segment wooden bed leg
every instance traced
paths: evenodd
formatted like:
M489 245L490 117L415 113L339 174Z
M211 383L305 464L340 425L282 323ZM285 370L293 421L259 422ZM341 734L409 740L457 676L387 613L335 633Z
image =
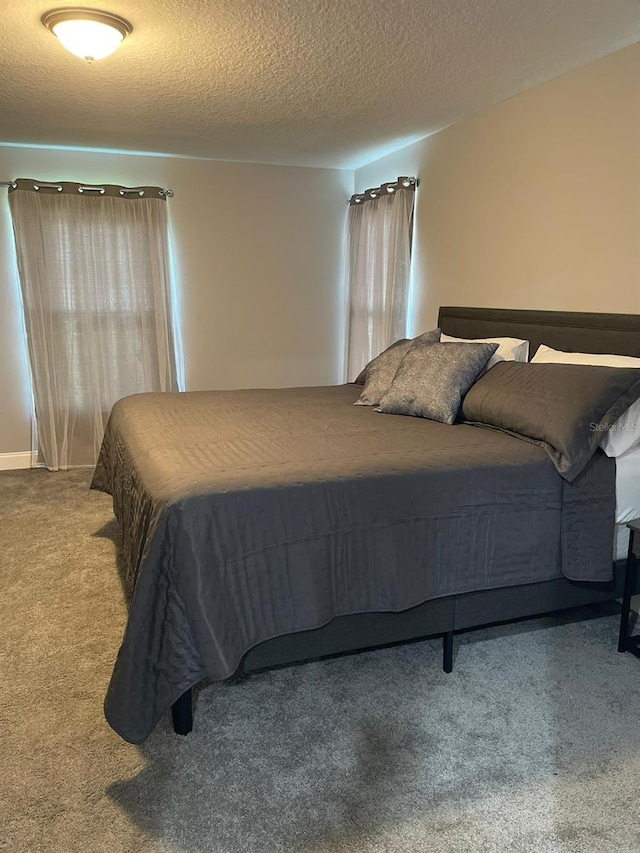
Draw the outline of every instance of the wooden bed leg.
M192 692L189 688L172 706L172 717L174 732L180 735L187 735L192 731L193 725L192 696Z
M446 632L443 636L443 669L445 673L451 673L453 669L453 643L454 633L452 632Z

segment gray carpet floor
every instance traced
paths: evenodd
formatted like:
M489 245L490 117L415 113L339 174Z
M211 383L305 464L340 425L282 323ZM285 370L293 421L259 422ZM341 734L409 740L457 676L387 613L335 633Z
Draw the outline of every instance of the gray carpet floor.
M615 604L469 633L457 640L454 674L442 673L440 641L428 641L255 675L239 685L211 685L198 694L194 732L185 739L173 735L167 718L142 747L129 746L110 730L102 715L102 702L124 625L126 608L118 570L118 532L108 496L87 491L88 472L21 471L0 473L0 847L14 853L120 851L183 853L510 853L640 852L640 660L615 652L619 613Z

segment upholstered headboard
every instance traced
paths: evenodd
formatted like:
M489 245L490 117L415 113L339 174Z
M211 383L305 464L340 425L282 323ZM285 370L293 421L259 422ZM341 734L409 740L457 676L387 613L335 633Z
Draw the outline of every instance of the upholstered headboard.
M452 336L469 338L476 337L507 336L530 340L530 358L541 343L557 349L576 352L611 353L640 357L640 315L482 308L446 306L440 308L438 324L444 333Z

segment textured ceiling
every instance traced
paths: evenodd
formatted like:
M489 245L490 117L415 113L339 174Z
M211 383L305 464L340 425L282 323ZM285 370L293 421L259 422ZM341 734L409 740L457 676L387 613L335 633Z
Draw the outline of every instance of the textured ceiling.
M0 141L149 151L227 160L342 167L354 167L508 97L640 39L640 0L103 0L82 0L79 5L103 8L129 18L135 29L113 56L89 66L66 52L39 21L41 14L58 4L28 0L4 0L0 29Z

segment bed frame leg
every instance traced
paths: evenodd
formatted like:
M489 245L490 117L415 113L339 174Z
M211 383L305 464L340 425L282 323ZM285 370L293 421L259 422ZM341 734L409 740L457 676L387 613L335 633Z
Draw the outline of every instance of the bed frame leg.
M451 673L453 669L453 643L454 633L452 632L446 632L443 636L443 669L445 673Z
M180 735L187 735L192 731L193 725L192 694L192 690L188 689L172 706L172 717L174 732Z

